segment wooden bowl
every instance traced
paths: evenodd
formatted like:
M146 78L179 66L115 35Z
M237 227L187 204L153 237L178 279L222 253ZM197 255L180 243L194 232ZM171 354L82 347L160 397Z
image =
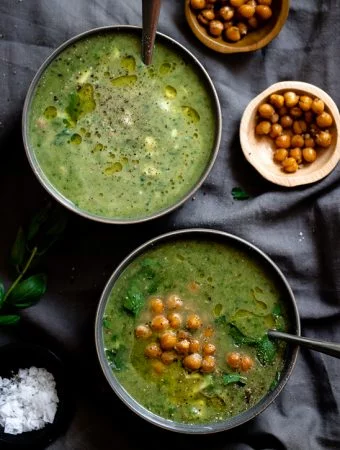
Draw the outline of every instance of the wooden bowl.
M307 83L296 81L286 81L277 83L272 85L261 93L250 102L244 112L241 120L240 129L240 140L242 149L246 158L264 178L276 184L283 186L290 187L312 183L317 181L328 175L335 167L339 161L340 157L339 131L340 129L340 116L339 111L336 105L329 95L321 89L313 85ZM273 161L273 151L275 147L273 140L267 136L260 136L255 134L256 119L258 107L262 103L273 93L283 93L291 89L299 95L305 94L322 99L325 104L325 110L333 116L333 124L329 129L332 135L332 144L327 148L322 148L318 147L317 154L317 158L313 163L305 164L294 173L284 173L280 164Z
M257 30L252 31L239 41L235 43L227 42L221 37L217 38L210 35L206 28L199 23L197 19L197 14L190 8L190 0L185 0L185 13L187 21L192 30L198 39L205 45L215 51L222 53L236 53L254 51L259 49L265 46L275 38L281 30L288 16L290 0L273 0L272 5L273 15L265 24L265 25Z

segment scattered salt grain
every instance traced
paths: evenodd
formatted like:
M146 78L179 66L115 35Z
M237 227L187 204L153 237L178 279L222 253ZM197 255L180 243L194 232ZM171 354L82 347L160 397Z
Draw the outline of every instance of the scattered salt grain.
M56 384L53 375L43 368L32 367L28 369L19 369L19 372L10 379L0 377L0 425L4 428L4 432L10 434L20 434L24 432L41 429L48 423L53 423L59 401L56 390Z

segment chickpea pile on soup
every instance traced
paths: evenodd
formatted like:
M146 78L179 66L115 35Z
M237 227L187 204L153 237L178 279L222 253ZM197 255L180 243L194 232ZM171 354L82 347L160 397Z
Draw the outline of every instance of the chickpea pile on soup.
M271 8L272 0L190 0L191 9L197 14L197 19L200 24L206 28L210 35L217 38L221 37L230 42L236 42L240 40L250 32L263 26L272 16L272 10Z
M137 257L129 264L115 282L105 309L103 321L103 340L106 356L113 374L132 398L152 412L164 418L184 423L208 423L227 419L244 411L259 402L278 381L284 364L284 344L270 341L267 336L267 328L289 329L284 307L280 302L280 288L257 258L234 246L212 241L178 240L161 244Z
M259 106L257 113L257 123L255 129L255 134L268 136L274 141L275 147L273 156L274 160L282 166L282 170L287 173L294 173L300 168L315 161L321 148L328 148L332 142L332 134L330 129L333 124L333 119L331 114L327 110L323 100L308 94L300 95L293 91L285 91L287 92L271 94L267 101Z

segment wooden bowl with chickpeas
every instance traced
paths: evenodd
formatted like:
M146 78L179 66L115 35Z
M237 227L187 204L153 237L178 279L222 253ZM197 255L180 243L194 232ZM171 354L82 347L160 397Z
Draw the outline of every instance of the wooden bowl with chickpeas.
M189 25L196 36L203 44L215 51L222 53L234 53L254 51L265 46L275 38L281 30L288 16L289 10L289 0L186 0L185 7L185 14Z
M313 85L297 81L287 81L274 84L253 99L248 105L243 114L240 126L240 140L242 149L246 158L257 170L263 177L274 183L282 186L291 187L315 182L327 176L336 166L340 158L340 147L338 138L340 123L340 117L338 109L331 97L321 89Z

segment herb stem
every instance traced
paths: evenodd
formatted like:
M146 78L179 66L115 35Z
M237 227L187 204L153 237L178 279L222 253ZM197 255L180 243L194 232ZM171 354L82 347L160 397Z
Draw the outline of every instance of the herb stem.
M2 304L3 305L6 301L8 297L13 290L21 280L23 276L24 276L33 260L37 252L38 248L36 247L34 247L29 258L28 258L27 262L25 266L20 274L12 284L6 293L3 299Z

